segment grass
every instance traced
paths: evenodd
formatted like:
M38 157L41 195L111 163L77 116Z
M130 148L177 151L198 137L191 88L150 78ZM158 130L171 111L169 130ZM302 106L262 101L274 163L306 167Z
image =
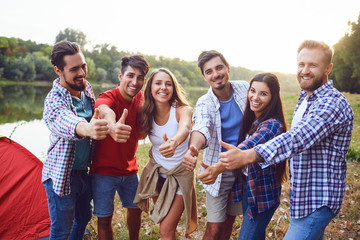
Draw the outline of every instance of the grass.
M360 172L360 164L359 159L353 158L348 158L348 166L345 195L341 211L330 223L326 229L325 234L325 239L332 240L349 239L360 239L360 182L359 178ZM289 222L290 203L288 195L290 187L289 181L283 185L281 196L281 203L270 222L266 231L267 239L283 239L288 228ZM355 117L351 143L351 149L360 154L360 95L354 94L345 94L346 98L350 103L353 109ZM206 222L205 191L197 179L196 185L198 208L198 229L190 235L191 239L201 239L205 229ZM114 234L114 239L128 239L128 236L125 217L127 212L122 208L118 197L115 198L115 209L112 222ZM153 223L147 214L143 213L142 218L142 225L140 233L140 239L160 239L159 225ZM290 125L293 111L295 107L298 94L289 94L282 97L288 126ZM148 159L149 144L139 145L137 152L137 157L139 165L139 174L140 174ZM241 225L242 220L242 216L236 218L231 239L237 239ZM177 233L178 239L185 239L185 230L183 216L177 228ZM92 236L87 236L87 239L97 239L96 232L97 220L94 216L90 222Z

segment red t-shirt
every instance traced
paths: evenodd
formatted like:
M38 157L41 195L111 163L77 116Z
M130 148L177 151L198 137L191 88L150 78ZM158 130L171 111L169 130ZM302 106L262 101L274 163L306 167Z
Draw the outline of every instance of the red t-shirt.
M95 173L111 176L127 176L135 174L138 172L138 165L136 159L136 152L138 145L138 141L140 138L140 133L139 116L141 103L142 103L145 95L141 91L133 98L131 102L126 101L121 95L118 88L115 88L100 94L95 103L95 108L102 104L105 104L111 108L116 114L116 121L119 120L123 112L124 108L128 109L128 115L125 121L125 124L130 125L132 129L130 137L126 143L121 143L115 142L111 136L109 135L103 140L96 141L95 148L90 171L90 174Z

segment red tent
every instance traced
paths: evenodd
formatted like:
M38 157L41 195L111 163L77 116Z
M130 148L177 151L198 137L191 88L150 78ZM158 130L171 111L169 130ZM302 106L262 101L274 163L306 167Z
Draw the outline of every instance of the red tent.
M28 239L26 240L36 239L50 235L50 221L47 202L46 193L41 181L41 175L43 163L29 151L14 141L0 135L0 218L1 222L0 227L0 239Z

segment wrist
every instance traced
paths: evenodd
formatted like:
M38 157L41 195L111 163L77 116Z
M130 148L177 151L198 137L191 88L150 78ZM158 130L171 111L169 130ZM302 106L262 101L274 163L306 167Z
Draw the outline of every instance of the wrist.
M217 175L225 171L226 169L226 168L222 162L219 162L213 165L213 168L214 166L216 173L217 171Z
M170 140L171 143L172 141L175 146L176 149L180 144L176 139L172 138Z
M88 126L91 124L84 121L79 121L76 126L75 129L75 134L77 138L81 138L85 137L90 136L89 131L90 131L90 127Z
M255 162L264 162L264 159L257 151L253 150L255 153Z

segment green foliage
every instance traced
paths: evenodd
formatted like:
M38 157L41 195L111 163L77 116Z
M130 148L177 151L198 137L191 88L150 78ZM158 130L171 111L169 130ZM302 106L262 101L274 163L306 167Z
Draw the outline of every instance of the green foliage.
M110 68L111 63L112 61L110 56L101 54L98 54L91 58L93 59L96 66L99 67L103 68L104 69Z
M87 64L87 79L90 80L96 80L96 67L95 63L90 57L86 57L85 60Z
M8 78L6 79L20 81L22 80L29 81L35 80L34 79L36 75L35 69L35 65L31 58L31 56L28 56L24 58L21 57L13 59L7 59L6 63L5 61L5 66L3 74L3 77Z
M109 77L112 83L118 83L119 81L119 75L118 75L121 70L121 60L118 60L114 62L113 63L110 68L108 72L109 72Z
M80 45L81 49L85 49L84 48L87 42L86 37L86 36L82 31L73 29L71 28L67 28L65 29L60 31L58 35L57 35L55 39L55 43L59 42L63 40L72 41L70 42L75 42Z
M333 60L334 66L332 72L330 76L334 81L334 86L340 90L352 93L360 93L360 14L357 22L349 22L348 24L350 31L334 45L334 55Z
M53 67L48 57L43 56L42 52L35 52L31 54L31 58L35 66L35 71L36 73L35 80L46 81L51 81L57 77L53 69Z
M12 38L0 37L0 76L9 80L20 81L24 81L43 80L52 81L55 76L52 65L51 64L49 58L52 48L49 44L36 44L36 42L31 41L27 41L20 39L16 38Z
M0 76L9 80L24 81L40 80L51 81L57 77L50 62L49 57L51 53L52 46L45 44L37 44L33 42L15 38L0 37ZM91 51L84 49L83 50L88 66L88 79L97 82L105 82L118 83L118 74L121 68L121 58L126 55L134 53L123 51L119 51L116 46L108 43L100 44L94 46ZM151 68L150 72L156 68L165 67L172 71L182 86L187 88L187 86L209 88L208 84L204 79L195 61L187 61L176 58L170 58L162 56L143 55L149 61ZM67 28L59 33L56 37L56 41L65 40L74 41L82 45L86 44L86 38L85 34L77 30ZM230 79L239 80L250 80L258 71L251 70L241 67L235 67L231 66ZM280 80L283 79L288 88L295 86L294 90L298 91L298 85L293 83L294 75L277 73ZM25 60L28 55L31 55L32 63Z
M350 146L350 147L347 153L346 157L347 161L353 161L360 162L360 150L359 148L355 148Z
M100 82L104 82L106 80L107 74L106 70L105 70L102 68L97 68L96 71L96 79Z

